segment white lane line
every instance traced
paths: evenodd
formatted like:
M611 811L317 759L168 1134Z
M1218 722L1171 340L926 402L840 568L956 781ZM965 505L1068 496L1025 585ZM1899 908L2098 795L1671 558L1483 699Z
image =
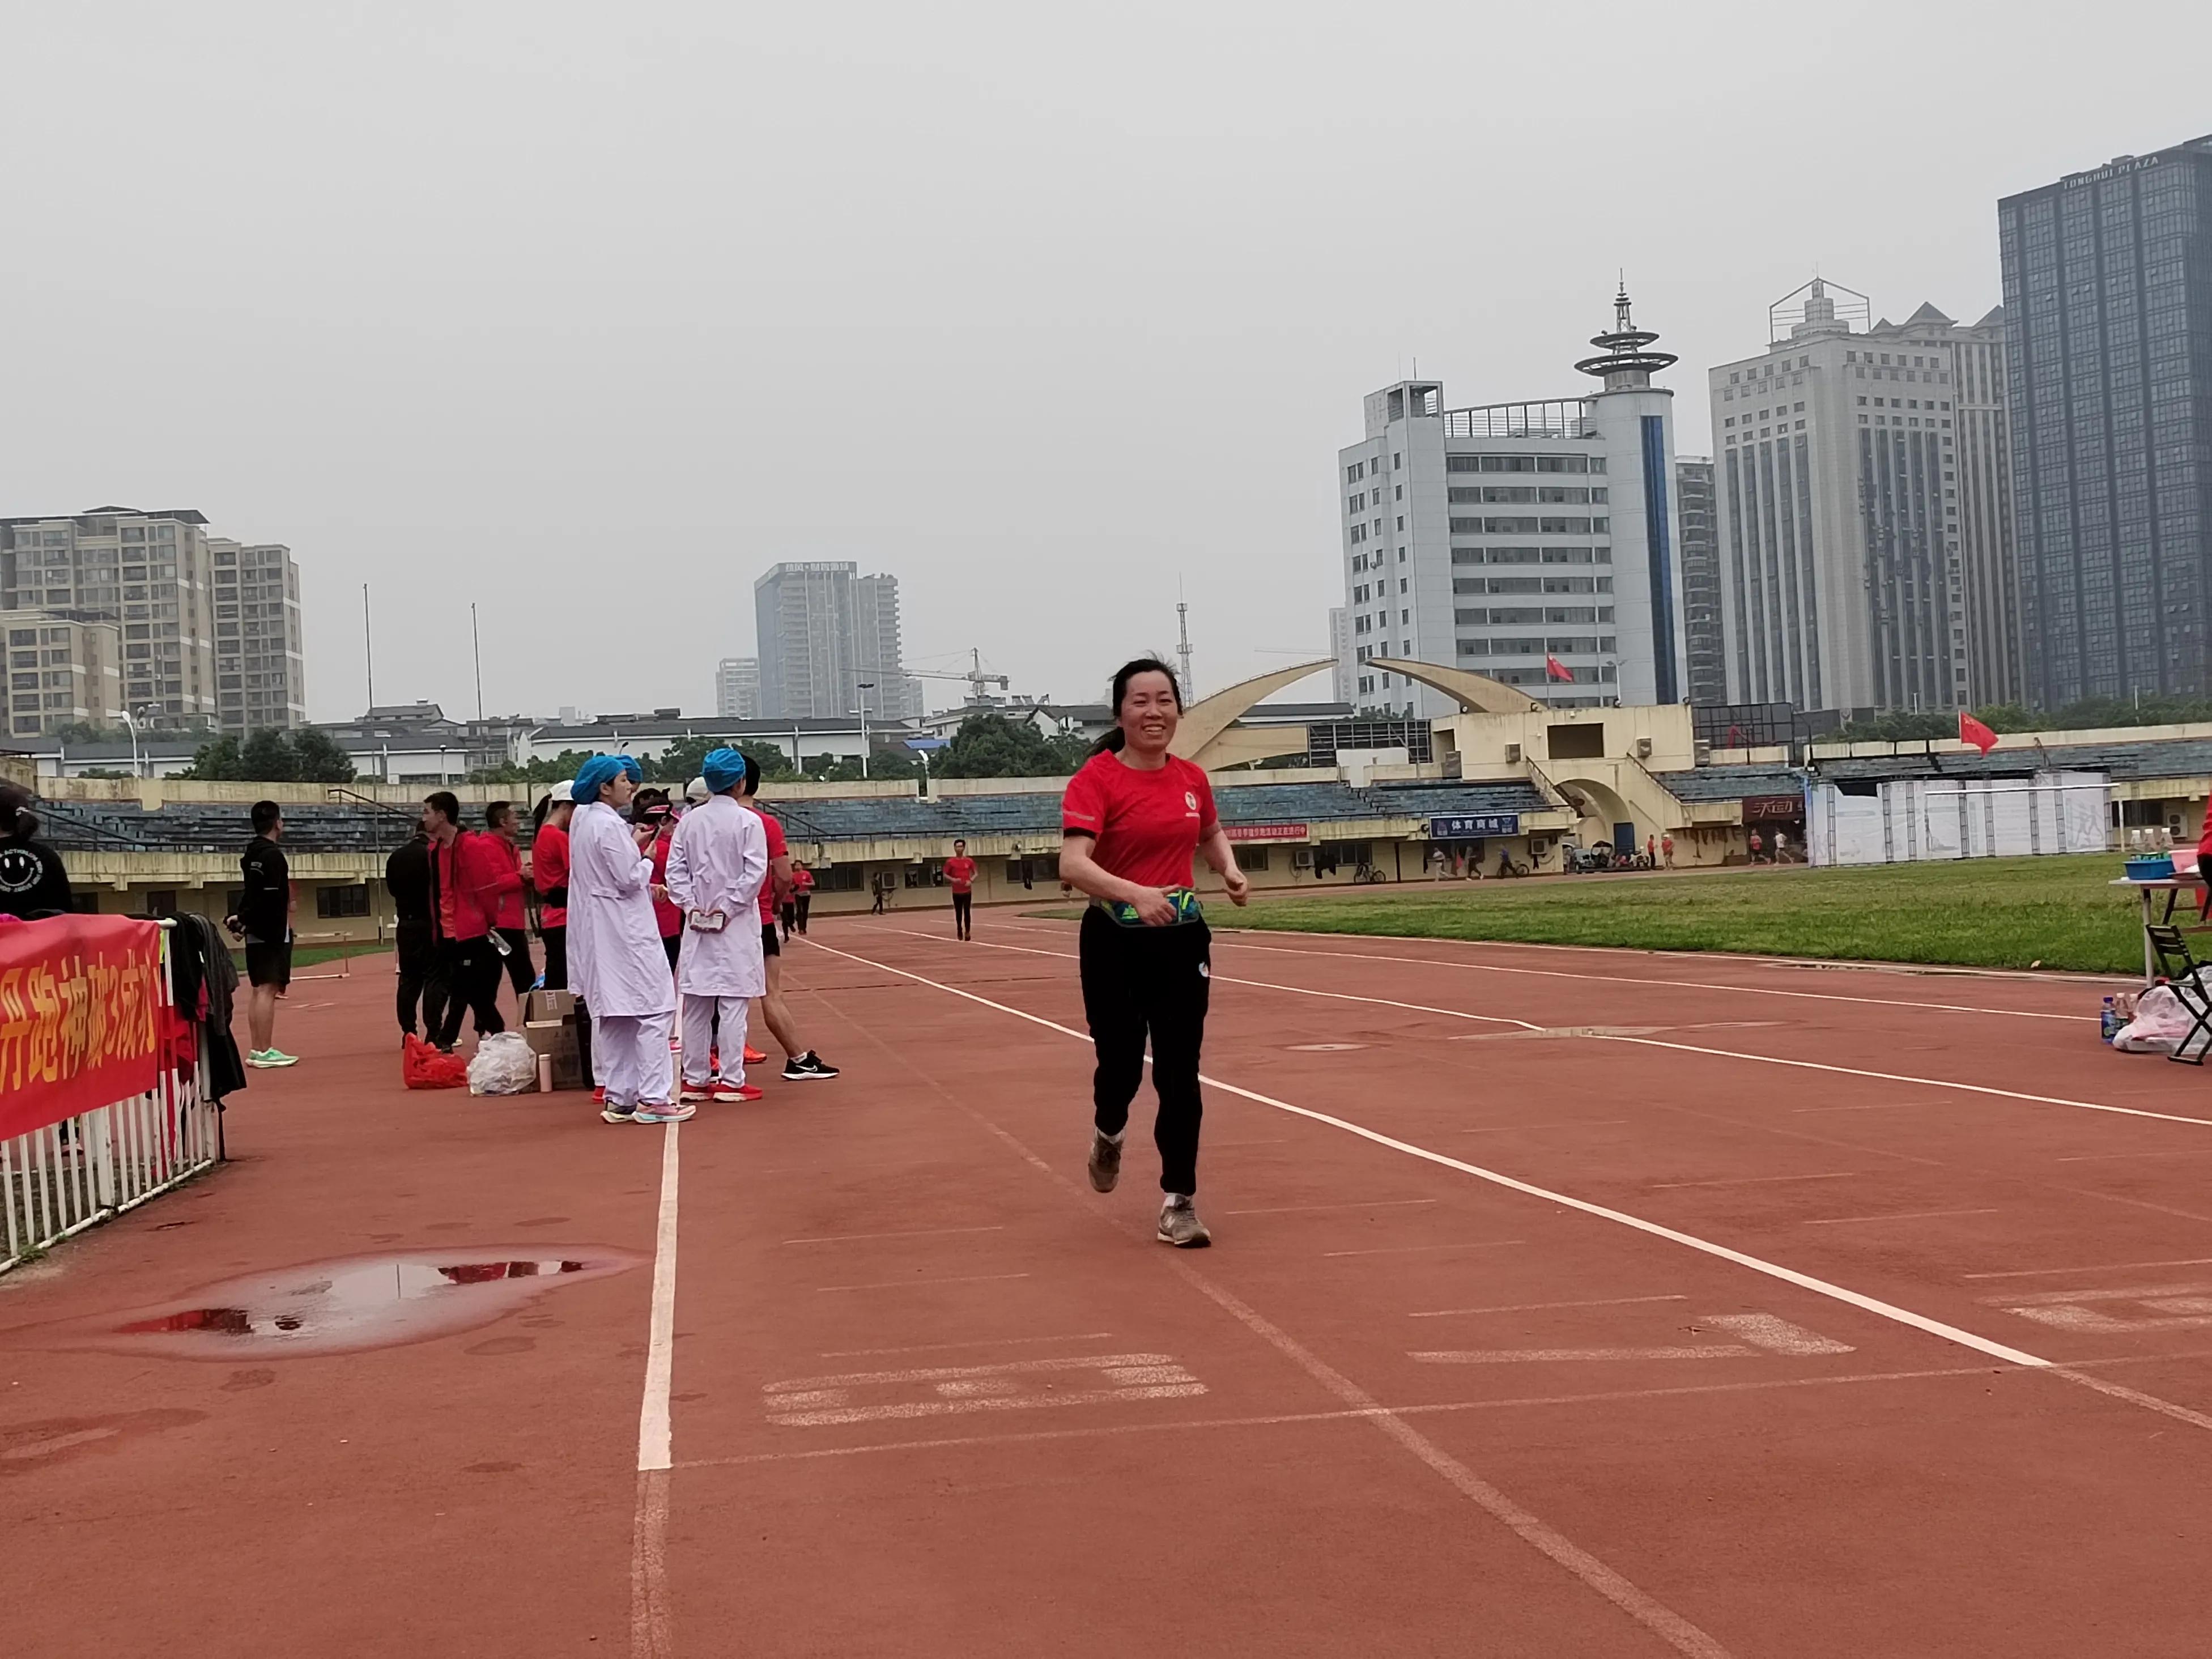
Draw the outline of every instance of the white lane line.
M1439 1202L1435 1199L1402 1199L1395 1200L1348 1201L1269 1206L1223 1212L1226 1217L1360 1209L1372 1209L1428 1206Z
M1378 1431L1411 1455L1474 1505L1688 1659L1732 1659L1728 1650L1705 1632L1650 1595L1606 1563L1577 1546L1443 1450L1400 1417L1385 1413L1370 1419ZM1188 1285L1295 1364L1348 1407L1374 1411L1380 1402L1244 1303L1183 1261L1170 1260L1166 1265ZM817 945L820 950L879 969L1086 1042L1088 1038L1072 1029L908 971ZM1058 1177L1049 1166L1025 1152L1049 1176Z
M1879 1102L1796 1108L1790 1109L1795 1113L1808 1113L1933 1108L1940 1103L1923 1101L1884 1101Z
M1655 1237L1831 1298L1977 1352L2027 1367L2048 1368L2054 1363L1904 1308L1634 1215L1551 1189L1389 1136L1347 1120L1288 1103L1201 1074L1201 1080L1208 1086L1300 1118L1326 1125L1385 1148ZM918 974L817 944L816 948L878 969L1081 1042L1090 1042L1086 1034L1044 1018Z
M1796 1357L1825 1356L1855 1352L1853 1346L1830 1339L1769 1313L1752 1312L1704 1316L1702 1322L1730 1333L1742 1341L1772 1352Z
M1582 1040L1634 1044L1754 1063L1773 1065L2075 1109L2212 1127L2212 1119L2041 1095L1944 1079L1914 1077L1846 1066L1589 1030L1583 1032ZM1492 1017L1381 998L1364 997L1215 975L1215 981L1311 996L1374 1004L1461 1019L1511 1024L1530 1031L1547 1029L1523 1020L1499 1021ZM993 945L988 948L1074 959L1073 953L1036 950L1030 947ZM1281 953L1328 958L1351 953L1289 951ZM1376 960L1429 963L1427 958L1380 957ZM1692 986L1697 988L1728 991L1740 988L1728 986ZM904 973L886 964L869 963L888 972ZM1942 1006L1902 1002L1897 1006L1937 1007ZM1958 1009L1952 1012L2003 1012L2007 1011ZM1823 994L1774 992L1778 994L1811 996ZM1439 962L1430 965L1477 967ZM2073 1019L2077 1016L2031 1016ZM1637 981L1649 983L1690 983L1673 981ZM1534 972L1548 970L1498 969ZM1580 978L1603 976L1562 975Z
M1989 1366L1978 1365L1827 1376L1775 1377L1630 1389L1471 1400L1228 1418L1174 1419L1020 1432L981 1434L804 1449L687 1460L680 1468L691 1469L850 1458L887 1453L982 1447L1187 1431L1221 1431L1358 1421L1384 1416L1411 1417L1527 1407L1561 1407L1679 1397L1991 1376ZM2103 1364L2143 1363L2131 1359L2095 1362Z
M2063 1365L1902 1307L1628 1213L1528 1182L1390 1137L1356 1123L1200 1075L1205 1085L1296 1116L1319 1122L1391 1150L1464 1173L1497 1185L1589 1214L1678 1244L1854 1307L1974 1351L2026 1368L2042 1370L2109 1397L2212 1431L2212 1418L2154 1397L2088 1375L2076 1367ZM1048 1019L908 970L817 945L825 952L860 963L1087 1043L1088 1035ZM1191 1270L1171 1263L1206 1295L1227 1307L1235 1300ZM1407 1425L1393 1418L1377 1419L1386 1432L1397 1439L1401 1432L1425 1447L1426 1443ZM1640 1598L1643 1593L1621 1579L1626 1592ZM1431 1466L1458 1486L1460 1482L1433 1462ZM1599 1571L1610 1574L1612 1570L1587 1557ZM1579 1556L1582 1553L1561 1537L1559 1543ZM1657 1611L1671 1620L1677 1616L1653 1603ZM1305 1356L1312 1366L1327 1370L1319 1360ZM1549 1555L1553 1552L1532 1537L1530 1540ZM1503 1494L1495 1494L1498 1503L1511 1506ZM1340 1377L1345 1388L1356 1390L1356 1385ZM1459 1487L1477 1502L1483 1502L1473 1492ZM1601 1039L1607 1041L1650 1042L1645 1039ZM1292 1344L1283 1351L1304 1354ZM1689 1628L1697 1637L1710 1642L1702 1632ZM1290 1344L1290 1338L1282 1334L1279 1344ZM1672 1048L1680 1045L1655 1043L1651 1046ZM1475 1479L1470 1473L1459 1469L1470 1481ZM1612 1591L1600 1588L1612 1600ZM1372 1404L1363 1396L1361 1403Z
M816 1287L816 1293L832 1293L909 1288L921 1285L980 1282L993 1282L1029 1278L1030 1273L1021 1273L917 1279Z
M1804 1220L1801 1224L1809 1226L1820 1226L1991 1214L2001 1212L1997 1208L1972 1208L1910 1212L1894 1212Z
M1967 1273L1960 1276L1968 1281L2034 1277L2063 1276L2077 1273L2091 1273L2187 1266L2212 1265L2212 1257L2204 1257L2100 1264Z
M1685 1188L1721 1187L1757 1184L1774 1184L1851 1178L1862 1172L1845 1171L1819 1174L1727 1178L1655 1183L1646 1190L1655 1191Z
M1242 937L1217 935L1217 942L1225 947L1288 955L1445 967L1463 970L1575 980L1615 985L1625 983L1662 988L1693 989L1942 1012L2069 1022L2078 1022L2081 1016L1925 1002L1916 1000L1850 996L1763 987L1734 985L1507 966L1493 963L1340 951L1328 948L1310 950L1252 945ZM1506 942L1498 941L1466 941L1469 944Z
M902 1346L820 1352L819 1358L879 1357L977 1347L988 1347L1061 1342L1079 1342L1111 1339L1111 1332L1102 1331L1060 1335L987 1338Z
M2212 1148L2120 1152L2091 1155L2075 1155L2055 1158L2054 1162L2103 1161L2121 1159L2184 1158L2192 1156L2212 1156Z
M1703 1360L1758 1356L1755 1349L1736 1343L1716 1345L1419 1352L1407 1353L1407 1358L1419 1364L1463 1365L1533 1363L1571 1363L1633 1361Z
M1464 1497L1548 1559L1689 1659L1731 1659L1729 1651L1711 1635L1651 1596L1600 1559L1584 1550L1443 1450L1398 1415L1384 1413L1370 1419L1378 1431L1426 1466ZM1170 1261L1170 1267L1195 1289L1292 1362L1348 1407L1372 1412L1381 1402L1348 1377L1334 1369L1246 1304L1185 1263Z
M1606 1307L1687 1300L1686 1295L1670 1294L1639 1297L1602 1298L1431 1310L1411 1313L1407 1316L1413 1318L1430 1318L1591 1307Z
M1079 1357L1060 1356L981 1365L921 1367L896 1370L842 1374L776 1382L763 1385L762 1394L771 1398L825 1389L945 1382L990 1376L1022 1376L1115 1367L1158 1366L1173 1363L1170 1355L1142 1352Z
M1531 1132L1558 1128L1582 1129L1600 1127L1613 1127L1627 1124L1632 1120L1604 1120L1590 1121L1569 1119L1522 1125L1490 1126L1462 1129L1456 1133L1473 1134L1499 1133Z
M640 1423L637 1468L641 1471L665 1470L671 1467L670 1395L672 1373L673 1317L677 1272L679 1170L679 1125L671 1123L664 1139L647 1352Z
M1323 1252L1323 1259L1372 1255L1382 1254L1419 1253L1465 1249L1480 1249L1523 1245L1527 1241L1517 1239L1438 1244L1410 1245Z
M1525 1020L1407 1003L1401 1000L1235 978L1215 972L1212 981L1217 984L1232 984L1346 1002L1395 1008L1462 1020L1510 1026L1525 1032L1541 1033L1551 1028ZM982 942L989 949L1073 961L1079 958L1072 952ZM899 929L883 930L904 933L909 937L927 939L934 937Z
M784 1246L793 1246L969 1234L1005 1230L1002 1224L987 1225L907 1230L853 1235L805 1237L781 1241Z
M1908 1076L1849 1066L1662 1041L1656 1038L1593 1035L1589 1041L1631 1044L1740 1060L1926 1087L1945 1089L1978 1095L2124 1115L2212 1127L2212 1119L2032 1093L1949 1080Z
M641 1408L631 1569L631 1652L634 1659L667 1659L673 1652L666 1584L666 1547L672 1457L671 1394L680 1183L679 1125L671 1123L664 1136L647 1360Z

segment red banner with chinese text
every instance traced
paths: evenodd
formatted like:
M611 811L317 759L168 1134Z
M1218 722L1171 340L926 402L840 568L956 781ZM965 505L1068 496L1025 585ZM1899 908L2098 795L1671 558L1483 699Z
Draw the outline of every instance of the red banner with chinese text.
M159 924L123 917L85 915L0 925L0 1139L18 1135L151 1090L158 1079L158 1031L163 995Z

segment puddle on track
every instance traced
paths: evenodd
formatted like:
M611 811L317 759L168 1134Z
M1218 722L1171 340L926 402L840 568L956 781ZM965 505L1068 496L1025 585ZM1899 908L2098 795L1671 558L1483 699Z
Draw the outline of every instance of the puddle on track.
M341 1353L418 1341L477 1328L516 1311L559 1286L629 1271L646 1260L636 1254L596 1246L568 1248L536 1244L401 1252L312 1262L221 1281L172 1303L75 1324L70 1338L104 1349L213 1361Z

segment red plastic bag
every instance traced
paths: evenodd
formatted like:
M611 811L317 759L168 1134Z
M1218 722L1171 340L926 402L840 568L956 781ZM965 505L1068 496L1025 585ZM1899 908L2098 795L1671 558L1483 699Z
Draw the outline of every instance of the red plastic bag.
M403 1075L405 1086L410 1090L465 1089L467 1085L467 1062L461 1056L442 1053L434 1045L410 1033L404 1036Z

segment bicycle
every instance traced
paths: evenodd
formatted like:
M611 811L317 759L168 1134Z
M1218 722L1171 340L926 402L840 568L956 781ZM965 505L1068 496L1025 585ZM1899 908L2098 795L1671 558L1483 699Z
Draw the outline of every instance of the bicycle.
M1498 878L1524 878L1530 875L1531 868L1528 864L1513 861L1509 858L1502 855L1496 873Z
M1384 873L1370 863L1363 861L1358 865L1353 878L1355 884L1381 884L1388 879Z

